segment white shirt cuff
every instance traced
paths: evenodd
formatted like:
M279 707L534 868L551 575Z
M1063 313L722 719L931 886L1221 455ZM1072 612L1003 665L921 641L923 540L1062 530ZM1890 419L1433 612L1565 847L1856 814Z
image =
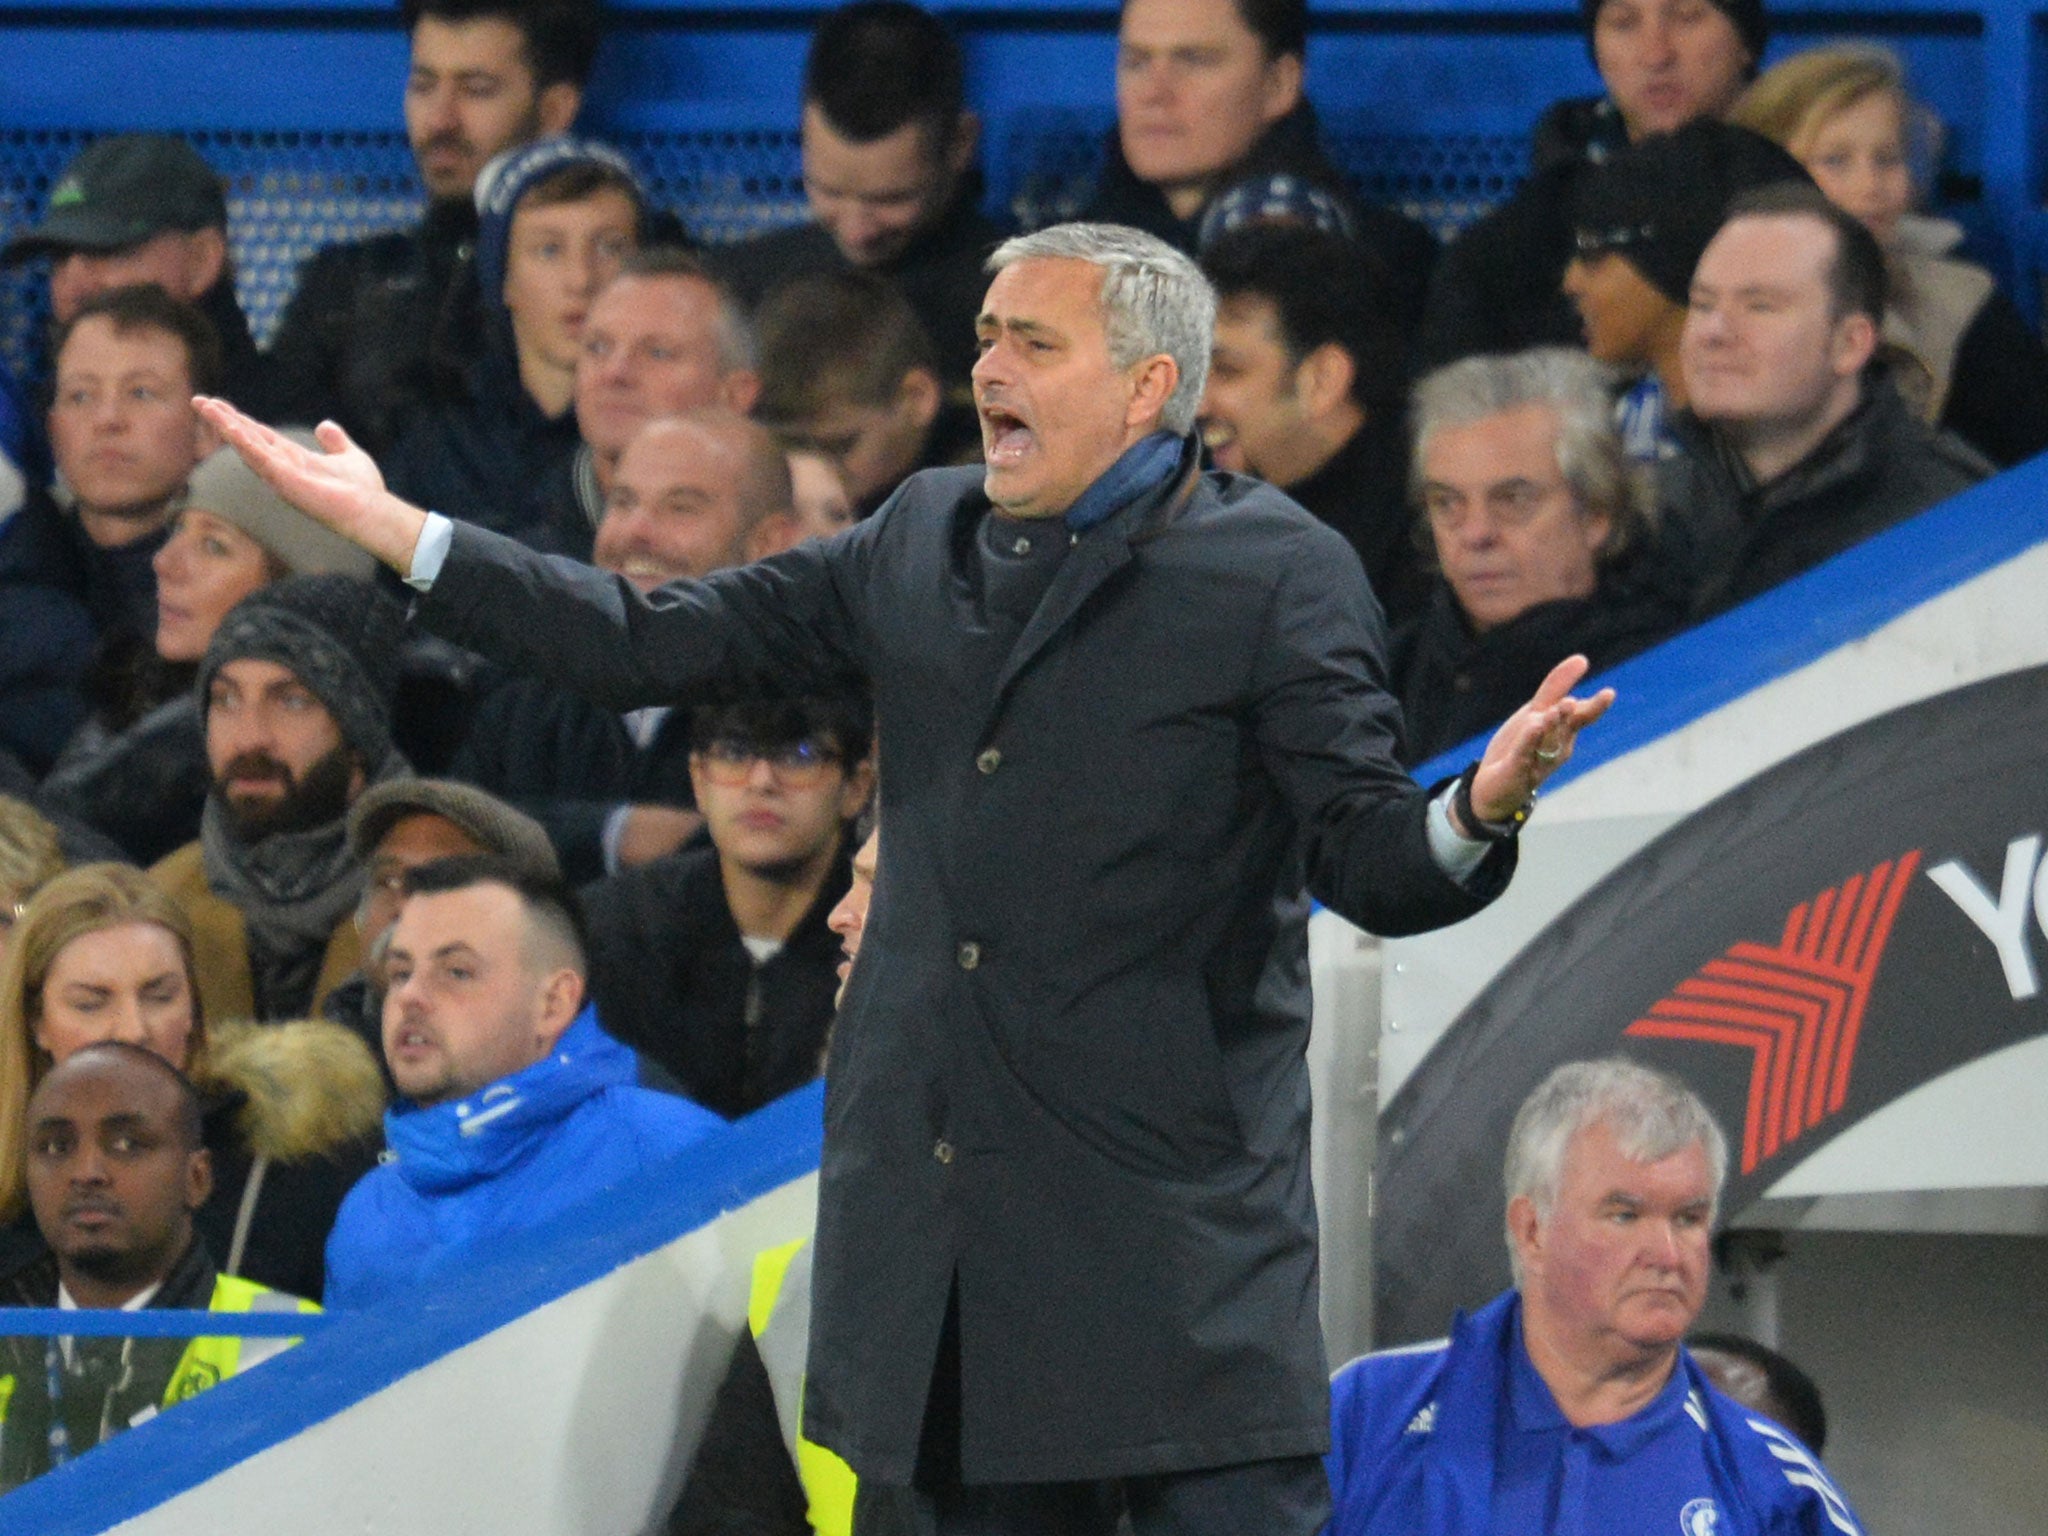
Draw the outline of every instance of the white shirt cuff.
M1468 837L1458 831L1451 819L1450 805L1457 789L1454 782L1430 801L1427 814L1426 833L1431 855L1445 873L1461 884L1465 883L1484 860L1491 844L1486 841Z
M405 580L410 587L422 592L430 590L445 562L451 547L454 525L450 519L438 513L428 512L416 544Z

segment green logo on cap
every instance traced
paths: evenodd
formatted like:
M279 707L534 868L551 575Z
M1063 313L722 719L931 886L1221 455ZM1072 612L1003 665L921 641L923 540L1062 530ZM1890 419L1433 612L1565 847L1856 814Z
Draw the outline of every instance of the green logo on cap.
M58 184L50 196L48 207L52 211L66 207L82 204L86 201L86 193L81 183L75 178L68 178Z

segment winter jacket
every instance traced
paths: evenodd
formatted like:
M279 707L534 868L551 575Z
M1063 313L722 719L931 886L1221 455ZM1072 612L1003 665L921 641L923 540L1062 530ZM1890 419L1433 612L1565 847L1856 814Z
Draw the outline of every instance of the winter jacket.
M376 1163L383 1144L381 1120L387 1097L378 1058L344 1026L314 1020L267 1024L209 1020L207 1054L195 1080L206 1106L205 1139L213 1157L215 1189L194 1220L196 1228L227 1272L302 1296L319 1296L324 1288L326 1243L344 1196Z
M1719 1393L1682 1348L1669 1385L1648 1405L1617 1425L1569 1427L1530 1361L1521 1335L1519 1295L1510 1290L1470 1316L1459 1315L1449 1340L1366 1356L1340 1369L1333 1381L1331 1449L1326 1461L1337 1511L1327 1536L1517 1536L1524 1531L1598 1532L1603 1536L1862 1536L1853 1511L1812 1453L1778 1425ZM1556 1505L1538 1507L1555 1487Z
M195 694L189 685L122 729L111 729L96 717L84 721L46 778L42 788L52 802L115 840L128 858L143 866L156 862L196 837L211 776L205 750L205 727Z
M1760 487L1725 438L1688 413L1676 413L1669 422L1684 451L1658 465L1658 488L1664 516L1659 542L1692 596L1692 616L1699 619L1737 605L1989 476L1992 467L1959 439L1930 428L1913 415L1881 369L1865 371L1858 407L1800 462Z
M1402 761L1412 767L1495 727L1528 700L1551 669L1570 654L1585 653L1595 674L1677 631L1685 613L1678 597L1622 576L1607 577L1593 596L1542 603L1483 633L1473 634L1448 583L1439 578L1426 611L1395 636L1391 654L1393 688L1402 705L1404 721Z
M566 516L548 503L547 488L582 443L573 407L554 417L545 416L524 387L500 305L487 324L495 339L466 370L463 389L422 404L401 426L399 439L382 464L391 490L417 504L506 533L538 549L588 560L595 528L580 515Z
M816 1078L834 1013L841 945L825 921L850 882L850 851L843 846L809 910L775 956L757 963L743 942L726 901L716 848L698 845L609 878L583 892L591 955L591 989L609 1033L668 1070L692 1099L726 1117L736 1117Z
M1416 519L1408 498L1409 450L1405 423L1392 412L1366 421L1327 462L1308 477L1284 489L1290 498L1345 536L1357 552L1391 629L1396 629L1419 613L1428 600L1431 586L1416 540Z
M83 531L76 516L43 490L0 527L0 746L14 753L36 774L45 774L85 717L89 706L80 688L99 645L121 639L152 640L156 624L156 585L152 559L168 537L168 526L111 549L99 547Z
M689 773L690 713L675 709L661 721L644 747L636 741L622 716L535 677L503 678L484 692L466 738L451 762L448 775L487 790L532 815L550 834L567 880L580 885L607 874L602 836L607 819L623 804L656 804L691 810L696 805Z
M269 357L279 379L274 420L306 423L333 418L375 457L389 453L403 428L436 393L429 357L437 335L476 333L475 315L467 328L443 318L458 276L468 260L478 221L472 202L464 198L431 203L418 226L326 247L308 259L271 342Z
M1361 200L1320 148L1314 110L1305 99L1295 110L1273 124L1223 180L1216 193L1187 220L1176 216L1158 187L1139 180L1124 157L1117 129L1109 130L1103 171L1082 218L1135 226L1193 255L1204 212L1234 186L1279 175L1291 175L1334 194L1345 206L1356 238L1378 257L1395 284L1389 299L1405 333L1412 332L1421 317L1425 295L1438 254L1437 239L1426 227L1404 215Z
M205 1013L210 1020L250 1019L257 1016L256 991L246 926L241 910L213 892L206 875L202 844L194 840L162 859L148 871L164 891L184 910L193 928L195 961ZM325 949L310 998L321 999L361 965L360 939L351 913L337 922Z
M634 1054L600 1029L595 1008L586 1004L545 1059L460 1100L423 1107L400 1101L384 1117L389 1159L363 1178L345 1199L328 1244L326 1302L332 1308L357 1308L415 1295L420 1283L458 1268L481 1250L502 1251L506 1242L599 1193L642 1175L721 1125L718 1117L684 1099L635 1086Z
M1434 272L1417 347L1417 371L1422 374L1469 355L1510 353L1541 345L1582 346L1581 320L1560 287L1574 244L1573 210L1583 175L1626 142L1619 116L1605 98L1561 102L1546 111L1533 133L1532 171L1511 196L1452 238Z
M70 1456L77 1456L121 1432L283 1352L298 1340L287 1337L238 1337L228 1334L217 1337L74 1338L68 1359L52 1337L34 1335L0 1338L0 1493L52 1469L52 1409L61 1405ZM216 1273L203 1241L195 1240L172 1268L143 1310L205 1310L222 1314L242 1312L318 1312L312 1301ZM0 1305L43 1308L58 1306L60 1281L56 1259L46 1256L0 1281ZM52 1404L50 1350L56 1349L60 1404Z

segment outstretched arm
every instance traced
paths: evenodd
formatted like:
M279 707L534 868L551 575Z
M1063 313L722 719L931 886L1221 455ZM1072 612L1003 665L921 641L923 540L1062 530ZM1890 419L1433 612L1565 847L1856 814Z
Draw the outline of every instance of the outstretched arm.
M414 550L427 517L425 512L389 492L374 461L333 422L320 423L315 435L325 452L313 452L239 411L225 400L200 396L193 401L197 410L268 484L291 505L364 548L403 577L408 574Z
M1572 697L1570 691L1586 674L1590 665L1585 655L1572 655L1553 668L1529 702L1507 719L1491 739L1472 782L1471 804L1479 819L1494 823L1511 823L1520 817L1542 783L1571 757L1577 732L1601 718L1616 697L1610 687L1585 700ZM1470 836L1476 829L1461 826L1459 830Z

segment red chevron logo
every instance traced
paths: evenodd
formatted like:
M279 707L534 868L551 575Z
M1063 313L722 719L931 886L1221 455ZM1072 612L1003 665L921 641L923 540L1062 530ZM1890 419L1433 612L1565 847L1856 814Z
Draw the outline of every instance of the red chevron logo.
M1917 848L1792 908L1776 947L1740 941L1682 983L1624 1031L1631 1036L1695 1041L1746 1048L1753 1053L1741 1154L1741 1171L1746 1175L1844 1104L1868 995L1901 901L1921 858Z

